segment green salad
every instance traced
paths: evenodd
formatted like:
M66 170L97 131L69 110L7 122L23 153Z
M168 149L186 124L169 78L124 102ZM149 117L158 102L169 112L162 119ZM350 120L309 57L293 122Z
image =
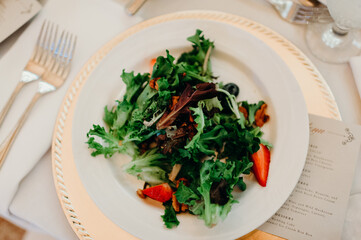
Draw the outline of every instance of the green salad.
M247 190L243 175L253 173L261 186L266 186L270 161L270 144L262 138L261 126L268 121L269 117L266 113L267 105L262 101L250 103L245 100L239 102L235 100L241 90L233 83L223 84L212 74L211 55L215 43L205 38L201 30L186 39L193 45L191 51L182 53L177 60L167 50L165 56L159 56L154 60L151 73L137 74L123 70L121 78L126 85L126 91L122 99L117 101L112 108L105 107L103 120L106 126L94 125L87 135L87 143L92 156L103 155L106 159L120 153L129 155L132 159L124 168L125 172L135 176L144 183L144 189L134 190L142 198L150 198L162 203L165 210L162 218L166 227L171 228L180 224L176 215L185 212L198 216L208 226L214 225L225 218L230 211L233 204L237 203L232 194L235 187L243 191Z

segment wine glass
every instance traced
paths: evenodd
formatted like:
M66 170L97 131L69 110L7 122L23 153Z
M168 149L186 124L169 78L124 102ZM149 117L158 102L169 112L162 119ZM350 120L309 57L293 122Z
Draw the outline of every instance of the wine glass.
M348 61L351 57L359 55L361 52L361 0L327 0L327 5L334 22L325 24L323 23L319 23L309 24L306 34L306 42L313 55L326 62L335 63L343 63Z

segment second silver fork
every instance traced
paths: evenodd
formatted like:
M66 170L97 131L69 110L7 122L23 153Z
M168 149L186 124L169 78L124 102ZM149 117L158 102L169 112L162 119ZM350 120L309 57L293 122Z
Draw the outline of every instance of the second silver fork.
M76 43L76 37L71 34L63 32L57 45L54 50L52 55L46 63L46 67L43 75L39 82L38 90L17 123L14 128L8 136L2 143L0 146L0 169L4 162L7 155L16 137L19 132L32 109L39 98L47 93L52 92L59 88L64 82L69 74L71 63L75 49Z

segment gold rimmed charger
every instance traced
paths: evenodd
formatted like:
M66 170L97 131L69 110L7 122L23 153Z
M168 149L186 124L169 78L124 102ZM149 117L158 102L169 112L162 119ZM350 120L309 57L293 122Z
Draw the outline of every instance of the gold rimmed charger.
M60 109L55 127L52 148L53 175L58 196L65 214L72 228L80 239L131 239L135 237L125 231L112 221L102 212L86 190L79 175L72 151L72 120L74 116L76 103L82 88L90 75L109 52L121 42L143 30L150 28L158 24L181 20L197 19L217 22L230 25L241 30L246 31L263 42L281 58L298 81L306 102L308 112L314 114L336 119L340 119L338 108L330 89L316 68L300 50L283 37L262 25L242 17L225 13L209 11L188 11L165 15L148 20L137 25L118 35L98 51L84 66L75 78L66 95ZM256 231L247 235L247 239L259 239L268 235L260 231Z

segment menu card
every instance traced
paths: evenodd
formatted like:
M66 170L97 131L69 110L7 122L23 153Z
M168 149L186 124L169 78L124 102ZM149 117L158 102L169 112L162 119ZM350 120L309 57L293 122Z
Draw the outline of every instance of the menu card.
M301 176L296 187L288 199L275 215L258 229L291 240L318 240L322 239L333 240L340 240L345 217L348 201L361 142L361 126L346 124L342 122L314 115L310 115L310 135L309 148L305 165Z
M0 42L1 42L32 18L35 14L39 12L42 7L38 1L34 0L0 0Z

